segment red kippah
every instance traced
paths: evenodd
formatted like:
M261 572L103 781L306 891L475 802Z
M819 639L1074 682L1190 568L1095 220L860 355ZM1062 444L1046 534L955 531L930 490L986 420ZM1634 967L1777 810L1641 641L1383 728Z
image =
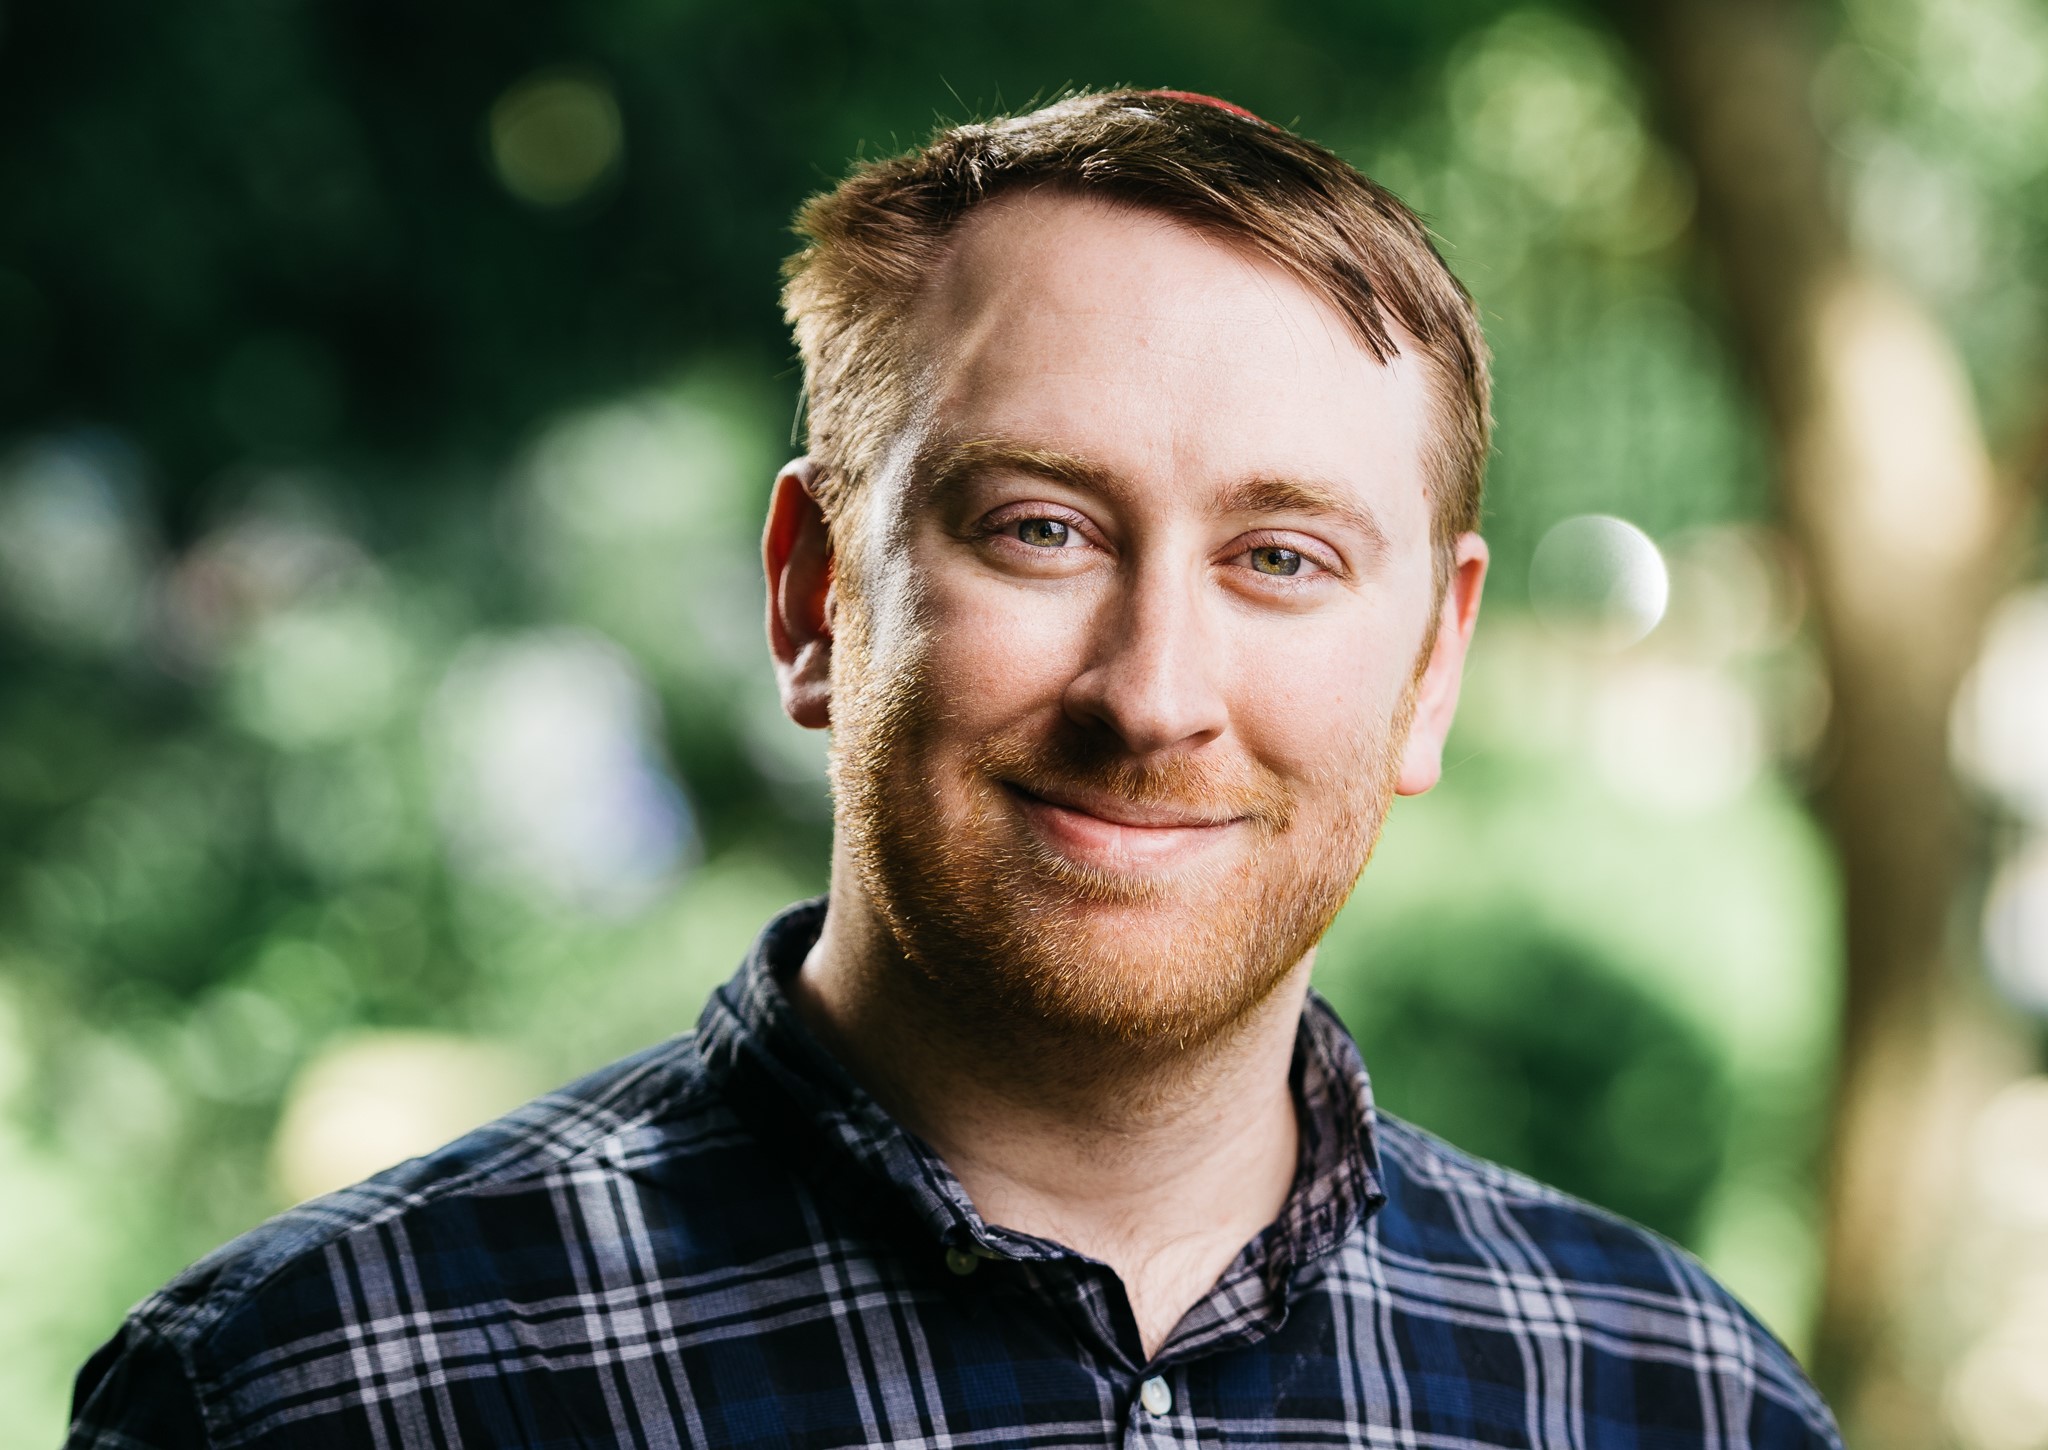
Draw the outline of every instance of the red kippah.
M1271 126L1264 119L1244 108L1210 95L1179 90L1160 89L1141 92L1146 97L1167 99L1212 107L1264 125Z

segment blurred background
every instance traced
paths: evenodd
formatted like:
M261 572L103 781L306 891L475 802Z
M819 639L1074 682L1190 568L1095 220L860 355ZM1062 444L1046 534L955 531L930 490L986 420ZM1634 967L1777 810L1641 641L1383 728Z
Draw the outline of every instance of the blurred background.
M773 469L790 453L798 379L775 299L792 209L848 162L1075 85L1134 83L1214 91L1331 145L1422 210L1481 306L1498 356L1498 442L1486 523L1497 563L1444 786L1396 808L1383 848L1317 965L1394 1111L1652 1225L1701 1254L1816 1371L1860 1447L2039 1450L2048 1431L2048 613L2033 500L2048 453L2048 11L2035 0L1640 0L1600 5L1203 0L965 8L916 0L597 0L571 8L370 0L0 3L0 1345L0 1399L24 1446L60 1437L71 1372L131 1303L199 1254L278 1209L436 1144L533 1093L687 1026L772 910L823 888L829 825L821 742L781 718L762 645L756 538Z

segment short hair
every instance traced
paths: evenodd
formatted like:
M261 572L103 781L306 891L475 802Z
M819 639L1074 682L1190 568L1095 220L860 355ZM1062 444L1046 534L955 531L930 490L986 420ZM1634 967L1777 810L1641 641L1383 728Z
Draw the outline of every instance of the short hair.
M1424 449L1439 590L1458 534L1477 526L1491 423L1489 357L1472 299L1438 254L1422 221L1399 199L1327 149L1226 103L1186 93L1123 89L1076 94L1026 114L946 128L908 154L858 165L839 186L809 198L795 220L804 244L785 264L784 307L801 355L809 451L820 463L819 502L833 530L913 415L911 314L942 268L953 231L976 206L1002 193L1043 187L1158 212L1277 265L1343 316L1362 345L1383 364L1398 353L1389 318L1413 337L1423 357L1436 417Z

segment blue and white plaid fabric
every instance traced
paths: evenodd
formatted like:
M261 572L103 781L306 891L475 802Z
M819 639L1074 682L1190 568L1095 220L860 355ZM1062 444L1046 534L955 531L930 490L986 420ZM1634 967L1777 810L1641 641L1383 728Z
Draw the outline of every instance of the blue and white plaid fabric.
M814 902L778 916L692 1033L640 1054L369 1182L299 1207L216 1252L142 1304L80 1374L71 1444L80 1447L746 1446L1053 1447L1156 1446L1563 1447L1838 1447L1830 1415L1786 1351L1680 1250L1646 1232L1373 1112L1364 1069L1339 1023L1319 1002L1305 1014L1293 1068L1305 1143L1289 1203L1148 1362L1120 1284L1108 1269L1050 1242L985 1224L937 1156L894 1124L803 1032L778 984L815 939L822 908Z

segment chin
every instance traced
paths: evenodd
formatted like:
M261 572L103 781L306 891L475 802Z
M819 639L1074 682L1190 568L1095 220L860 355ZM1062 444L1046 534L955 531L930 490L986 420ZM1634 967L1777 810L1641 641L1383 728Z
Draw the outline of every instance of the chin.
M1360 768L1330 774L1370 784L1364 791L1304 790L1254 762L1163 769L1138 765L1097 738L997 729L968 746L940 742L937 727L969 733L933 705L913 668L851 696L834 733L833 770L838 831L868 913L945 1014L991 1043L1099 1039L1180 1049L1210 1040L1242 1021L1289 979L1347 899L1383 819L1390 781L1380 740L1364 738L1353 747ZM1130 802L1135 815L1183 812L1193 826L1121 830L1115 821L1052 802L1061 797Z
M955 1016L1029 1038L1093 1039L1180 1049L1210 1041L1247 1017L1286 981L1342 904L1355 871L1334 882L1288 868L1268 855L1254 855L1228 868L1140 874L1084 867L1041 851L935 852L915 831L873 839L858 855L864 887L904 958Z

